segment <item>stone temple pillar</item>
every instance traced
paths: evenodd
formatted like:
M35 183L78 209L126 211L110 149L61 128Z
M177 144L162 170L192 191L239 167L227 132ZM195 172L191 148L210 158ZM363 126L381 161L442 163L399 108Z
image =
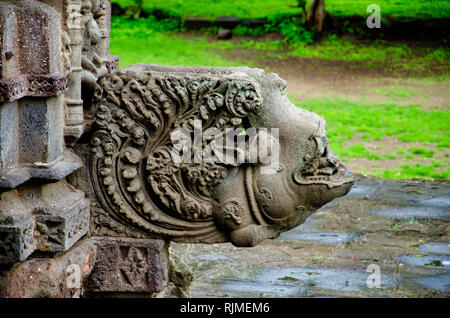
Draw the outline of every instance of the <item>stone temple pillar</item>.
M88 202L81 191L77 191L66 183L65 177L81 166L81 161L65 147L64 140L65 94L68 88L68 73L62 58L63 47L62 40L61 16L56 7L41 2L1 1L0 6L0 117L0 189L1 193L0 210L0 264L6 264L24 260L36 250L57 252L66 250L88 231Z

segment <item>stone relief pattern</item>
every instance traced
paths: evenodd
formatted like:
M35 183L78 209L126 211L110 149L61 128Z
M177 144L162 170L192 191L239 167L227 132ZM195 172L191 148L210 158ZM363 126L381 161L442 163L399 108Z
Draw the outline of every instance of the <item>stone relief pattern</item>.
M149 266L147 260L147 255L145 255L145 249L131 246L128 250L127 256L120 265L120 272L123 276L126 282L127 283L132 286L146 286L147 284L149 272Z
M15 79L5 80L0 82L0 104L11 102L26 96L41 97L59 96L67 90L67 78L64 76L55 77L57 76L35 75L30 75L24 76Z
M65 132L66 140L70 144L75 139L79 138L83 131L84 119L91 116L91 110L92 103L97 101L97 94L100 89L98 82L99 78L116 71L118 68L118 61L117 59L107 55L107 43L109 35L106 12L107 12L107 0L66 0L66 26L67 32L63 30L62 37L62 42L63 46L62 53L64 64L71 80L69 81L72 85L66 95L66 125Z
M35 224L28 221L25 221L22 226L3 227L5 226L0 227L0 261L7 259L15 259L19 258L24 259L25 257L24 255L28 256L34 250L35 246L33 236Z
M258 85L249 79L239 79L223 76L179 75L166 75L148 72L140 75L120 73L104 78L101 83L104 89L103 98L96 111L96 123L98 127L92 139L92 154L90 160L90 173L99 204L93 211L93 234L98 235L129 235L130 231L118 225L124 221L133 228L133 236L149 233L175 240L188 238L193 242L221 242L226 239L213 222L212 212L218 207L218 202L212 198L211 189L227 176L227 169L234 164L211 160L205 163L193 163L173 162L170 152L173 144L169 135L175 128L184 128L193 133L195 120L201 120L203 130L213 127L223 131L227 127L243 127L243 119L260 107L261 99ZM239 223L239 217L230 209L230 218ZM110 219L107 214L114 217L115 221ZM109 213L102 213L100 207ZM202 147L207 143L204 138Z

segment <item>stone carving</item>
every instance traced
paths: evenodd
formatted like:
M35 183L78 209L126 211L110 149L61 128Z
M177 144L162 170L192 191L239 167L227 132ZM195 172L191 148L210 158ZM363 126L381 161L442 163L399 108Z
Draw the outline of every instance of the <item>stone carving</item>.
M59 30L54 30L55 35L47 39L36 35L52 28L55 23L60 23L56 10L47 5L28 2L17 6L15 1L0 2L0 44L1 48L0 65L0 104L12 102L26 96L44 97L61 95L67 88L67 76L60 70L59 53L60 46L59 39Z
M168 252L163 241L148 239L144 240L124 238L123 239L115 238L98 238L94 241L98 244L96 262L91 275L85 283L85 288L91 292L146 292L157 293L162 291L167 283L169 278L168 268L169 260Z
M11 263L24 260L35 250L55 252L65 251L89 231L89 213L88 202L81 191L76 190L63 180L59 182L48 184L38 188L31 186L22 186L13 191L4 192L0 196L0 264Z
M282 232L301 224L311 213L334 198L345 194L350 190L353 179L329 148L323 119L314 114L297 108L288 101L285 95L285 82L273 74L264 74L261 70L242 68L217 69L199 68L167 68L148 65L137 65L107 77L101 81L102 97L96 108L96 130L92 138L92 152L89 163L90 175L98 205L92 219L100 233L102 228L121 228L113 234L103 231L103 235L124 235L119 232L142 236L156 236L184 242L216 243L229 241L238 246L253 246L267 238L275 238ZM214 154L228 128L249 130L253 127L280 129L279 161L275 166L266 164L259 151L251 164L207 154ZM173 154L173 149L193 149L196 143L201 147L200 159L190 154L177 161ZM250 137L245 147L232 145L233 157L251 157L248 145L255 141ZM195 126L204 133L197 141L190 142L195 132ZM181 128L188 132L185 136L176 132ZM270 174L263 173L268 169L274 171ZM213 127L213 133L207 133Z
M138 249L134 247L130 247L128 251L127 257L125 261L121 264L120 269L121 272L126 279L127 283L131 285L136 284L140 284L144 283L147 278L148 269L148 265L143 252Z
M71 84L66 95L66 126L64 130L67 143L72 143L78 139L88 126L91 118L92 118L91 109L92 104L96 97L96 93L99 89L97 82L100 78L117 70L118 66L118 58L114 56L109 56L109 31L108 27L109 23L109 16L107 16L110 6L109 1L103 0L66 0L66 25L69 37L68 46L71 53L69 81Z

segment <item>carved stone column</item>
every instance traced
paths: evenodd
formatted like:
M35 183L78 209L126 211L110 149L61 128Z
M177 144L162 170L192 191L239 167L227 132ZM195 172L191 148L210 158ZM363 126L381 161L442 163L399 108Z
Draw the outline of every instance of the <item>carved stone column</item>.
M81 94L81 74L82 70L81 63L82 49L83 45L84 27L85 24L81 11L83 0L68 0L64 2L65 6L67 32L65 34L65 52L66 68L69 73L68 80L68 89L65 95L65 104L66 108L64 133L66 140L71 141L75 140L80 137L83 132L83 102Z
M64 42L67 38L61 26L61 13L59 7L36 1L1 1L0 6L0 117L0 190L0 264L9 264L24 260L35 250L57 252L66 250L88 231L89 209L84 194L67 184L64 178L82 165L81 160L65 147L63 135L65 110L64 96L68 88L68 75Z
M62 135L64 120L64 101L62 96L67 89L67 75L64 69L60 54L62 48L61 40L62 32L59 26L60 20L58 12L53 8L42 3L26 2L8 2L0 2L0 62L0 133L0 175L0 188L9 189L17 187L30 179L60 180L78 168L81 164L69 156L65 156Z

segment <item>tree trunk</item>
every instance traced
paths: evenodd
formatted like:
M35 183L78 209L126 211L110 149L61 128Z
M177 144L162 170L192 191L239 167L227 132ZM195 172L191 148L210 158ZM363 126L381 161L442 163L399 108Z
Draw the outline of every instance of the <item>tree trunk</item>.
M326 16L325 5L325 1L323 0L311 0L311 1L308 8L307 15L307 20L308 24L310 27L314 27L316 32L321 32L323 28L323 24Z

